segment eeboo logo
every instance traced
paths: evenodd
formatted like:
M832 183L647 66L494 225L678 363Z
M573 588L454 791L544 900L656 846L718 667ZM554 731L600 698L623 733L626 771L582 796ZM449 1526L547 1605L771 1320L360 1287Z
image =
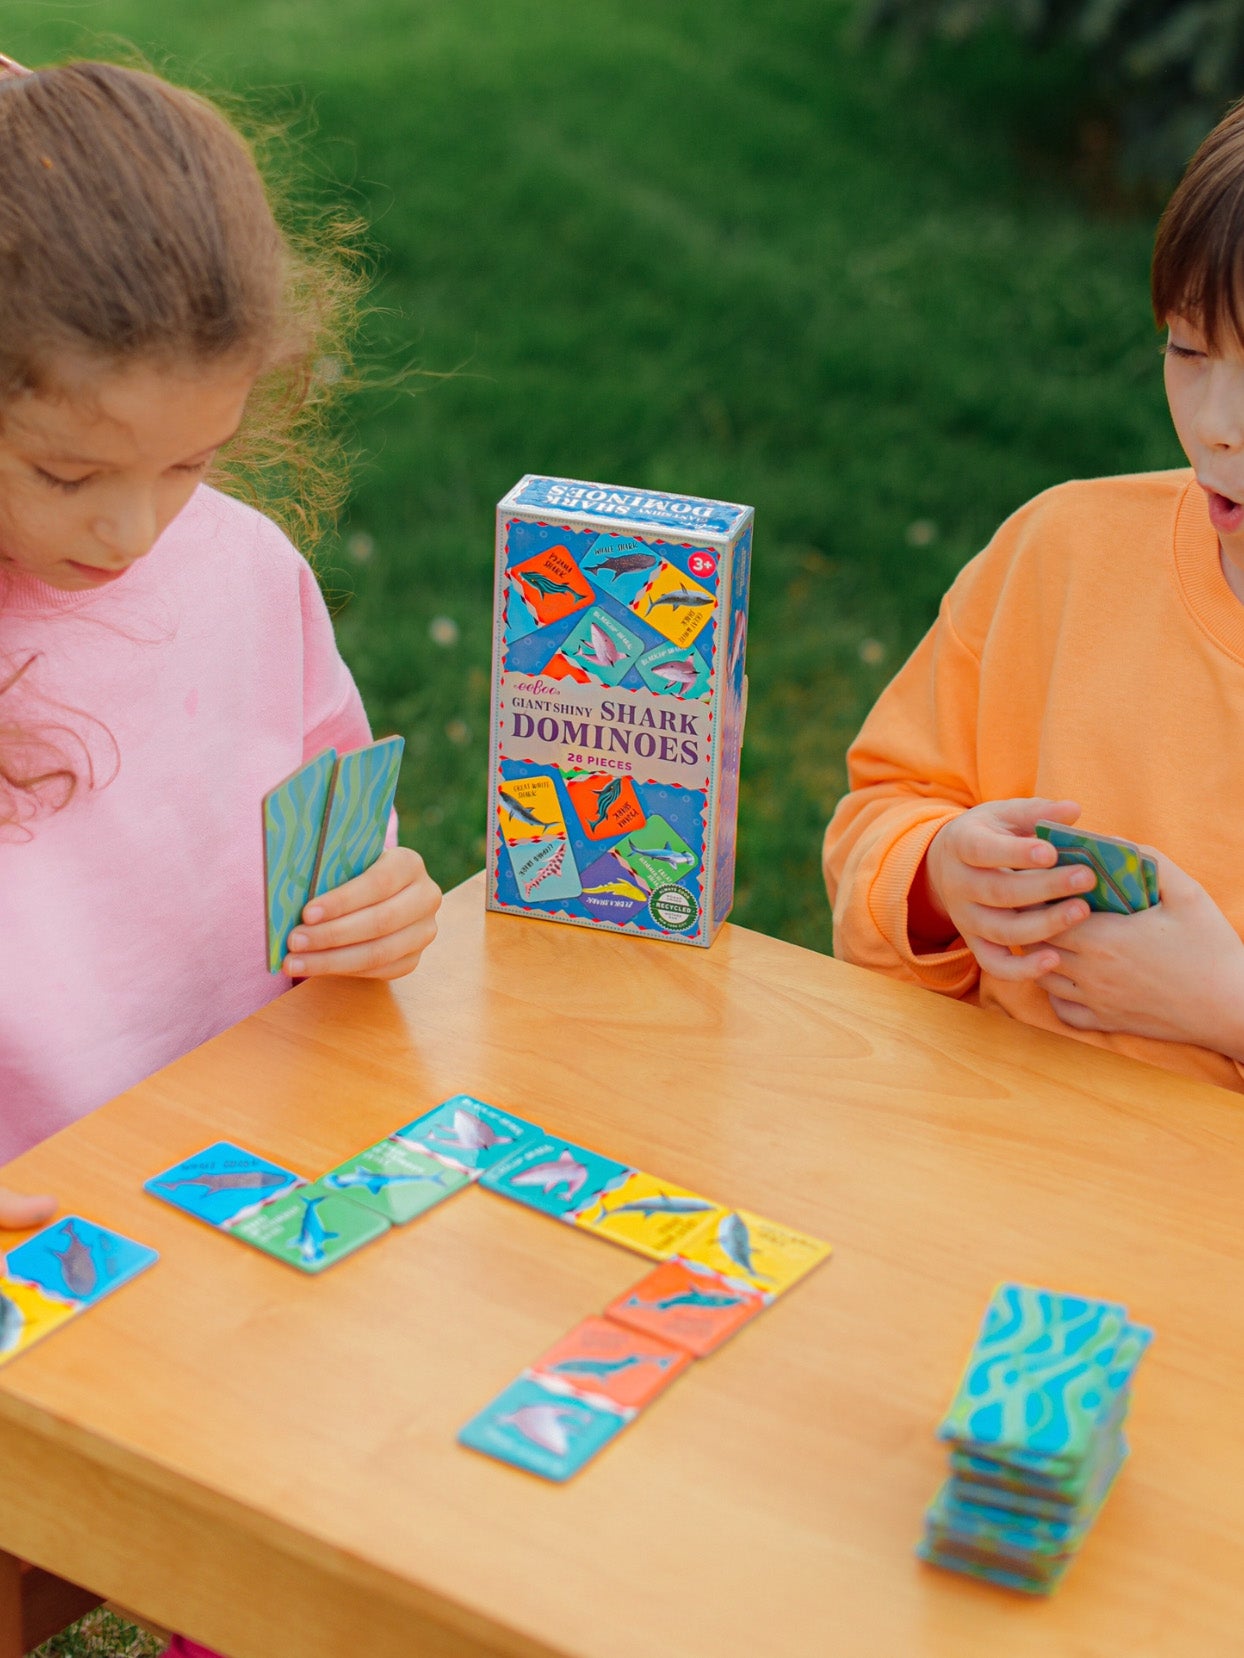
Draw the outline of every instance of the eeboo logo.
M648 911L654 923L666 931L681 932L689 930L699 919L700 907L695 895L682 886L670 884L657 887L652 893L648 903Z

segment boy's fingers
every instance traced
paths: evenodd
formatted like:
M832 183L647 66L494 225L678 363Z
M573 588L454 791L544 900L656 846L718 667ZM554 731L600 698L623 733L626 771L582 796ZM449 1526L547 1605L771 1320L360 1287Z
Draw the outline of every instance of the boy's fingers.
M975 935L1002 948L1029 946L1041 943L1087 919L1090 912L1082 899L1071 899L1062 903L1022 910L998 909L976 906L971 919Z
M49 1196L30 1196L13 1192L0 1187L0 1229L11 1230L22 1230L40 1225L51 1219L56 1210L56 1200Z
M1037 821L1048 820L1070 825L1080 816L1081 808L1075 800L1056 800L1037 797L1012 799L994 803L995 814L1008 824L1013 833L1034 836Z
M1039 947L1023 954L1014 954L1007 948L975 935L968 935L965 939L982 969L997 978L1015 982L1036 979L1058 967L1058 958L1054 950L1044 950Z
M1074 981L1067 976L1065 972L1057 970L1041 976L1037 982L1039 987L1044 990L1053 998L1059 998L1082 1005L1079 1001L1080 992Z
M1107 1028L1089 1008L1079 1003L1059 996L1050 995L1050 1004L1059 1019L1068 1026L1079 1029L1105 1030Z
M1036 825L1043 818L1071 824L1081 814L1077 802L1021 798L991 803L989 810L965 825L958 848L964 862L978 868L1008 868L1051 867L1057 862L1057 851L1034 833Z
M1028 841L998 825L984 820L977 820L963 829L955 850L964 864L975 870L1007 870L1027 868L1051 861L1046 854L1054 851L1044 842L1037 840Z
M1191 896L1204 890L1190 874L1165 855L1158 852L1149 852L1157 864L1160 897L1174 899Z
M966 894L970 902L1001 910L1017 910L1051 902L1091 891L1096 881L1092 872L1082 865L1065 865L1031 870L987 870L974 872L965 882Z

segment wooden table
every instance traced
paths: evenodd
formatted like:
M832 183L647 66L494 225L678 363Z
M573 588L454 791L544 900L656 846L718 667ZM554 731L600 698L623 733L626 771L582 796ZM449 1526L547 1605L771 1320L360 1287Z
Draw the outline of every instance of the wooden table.
M741 929L727 929L710 952L483 914L479 879L449 895L440 939L415 977L397 985L310 982L10 1166L5 1179L155 1245L160 1265L0 1373L0 1547L242 1658L455 1658L485 1654L612 1658L963 1658L967 1655L1213 1655L1244 1651L1244 1460L1239 1422L1244 1350L1244 1116L1236 1097L979 1012ZM457 1091L474 1092L654 1173L833 1240L837 1254L716 1355L697 1365L577 1480L559 1489L458 1448L455 1431L545 1346L642 1275L642 1259L479 1191L468 1191L319 1279L305 1278L144 1196L142 1179L223 1136L313 1176ZM1034 1602L920 1566L911 1551L946 1460L933 1435L992 1287L1009 1278L1121 1299L1158 1334L1137 1378L1130 1461L1070 1575L1051 1602Z

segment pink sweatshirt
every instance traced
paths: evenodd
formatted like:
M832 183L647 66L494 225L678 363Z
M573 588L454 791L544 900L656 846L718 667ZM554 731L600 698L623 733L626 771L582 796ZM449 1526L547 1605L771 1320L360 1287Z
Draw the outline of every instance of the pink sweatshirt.
M330 744L344 751L369 741L370 731L357 689L337 650L325 604L309 566L272 522L229 497L202 486L145 558L109 586L65 594L29 576L5 577L0 587L0 670L5 678L32 654L38 659L19 683L0 698L0 723L67 727L86 745L99 787L81 784L67 808L0 831L0 1165L263 1005L288 986L266 968L261 796Z

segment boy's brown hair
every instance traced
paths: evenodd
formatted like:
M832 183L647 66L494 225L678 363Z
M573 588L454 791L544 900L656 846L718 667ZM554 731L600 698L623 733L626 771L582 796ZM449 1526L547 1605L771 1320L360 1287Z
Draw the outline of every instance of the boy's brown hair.
M210 101L143 71L102 62L75 62L30 73L0 59L0 424L6 404L21 393L54 391L56 362L69 355L122 365L136 361L208 364L235 357L254 362L258 375L240 432L212 475L280 519L308 553L345 496L345 466L326 417L329 402L348 385L343 342L355 318L362 275L353 248L357 226L328 217L300 236L278 225L250 146ZM0 823L23 817L38 804L60 805L72 794L80 767L50 758L65 748L0 719ZM0 693L15 690L30 662L0 662Z
M1244 343L1244 101L1220 122L1197 149L1163 214L1157 232L1151 274L1151 297L1156 322L1163 328L1172 314L1185 317L1201 331L1212 351L1230 337Z

